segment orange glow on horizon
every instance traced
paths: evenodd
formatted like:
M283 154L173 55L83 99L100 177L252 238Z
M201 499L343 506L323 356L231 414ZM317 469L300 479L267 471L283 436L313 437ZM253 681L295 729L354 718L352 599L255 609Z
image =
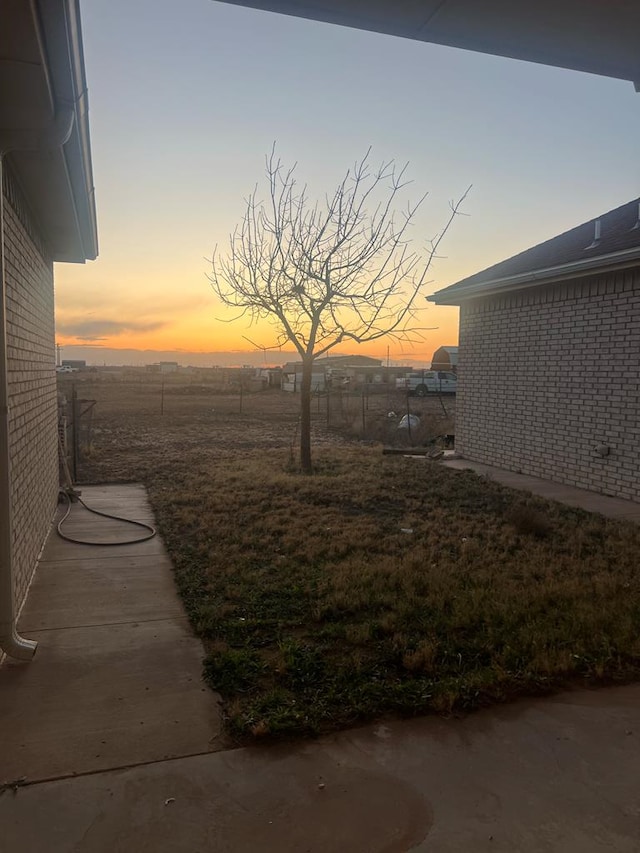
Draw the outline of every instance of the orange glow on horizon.
M114 334L76 335L63 332L66 323L61 323L56 338L61 346L94 346L98 348L172 351L197 353L218 352L254 352L264 348L266 362L271 352L277 353L276 332L267 322L248 327L242 320L232 323L222 323L208 312L165 319L160 327L149 331L124 329ZM443 345L456 345L458 340L458 318L456 309L434 307L428 319L437 328L423 332L423 339L412 343L383 338L367 344L357 345L347 342L336 346L329 354L360 354L385 359L388 353L393 361L428 361L436 349ZM281 348L281 352L290 353L292 358L296 358L293 344L286 342Z
M144 262L139 258L125 262L114 259L108 242L100 259L86 266L56 265L56 340L63 347L94 347L98 362L100 349L201 353L239 353L254 353L265 347L264 360L268 364L270 353L274 355L273 363L281 363L282 356L274 346L278 341L277 327L266 321L251 325L246 317L238 317L217 302L206 278L207 266L205 260L193 260L195 251L164 266ZM425 302L417 322L424 328L423 339L412 344L385 338L360 346L347 342L335 347L330 353L367 355L385 360L387 356L395 362L429 363L433 352L441 345L456 345L458 338L458 312L456 308L436 306ZM297 359L294 346L287 342L280 351Z

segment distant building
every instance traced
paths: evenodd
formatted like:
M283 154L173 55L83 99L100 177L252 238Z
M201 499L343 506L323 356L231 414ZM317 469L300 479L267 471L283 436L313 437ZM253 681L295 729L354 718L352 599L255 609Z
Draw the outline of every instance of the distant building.
M279 367L274 367L270 368L255 368L255 378L262 383L265 387L276 388L281 387L282 377L282 369Z
M321 358L314 362L312 377L312 392L323 391L327 388L359 388L365 385L383 388L389 384L394 387L396 379L412 369L406 366L396 366L388 367L379 359L366 356L347 356ZM302 362L288 362L282 368L282 390L299 392L302 379Z
M178 362L168 361L163 361L145 365L146 371L152 373L160 373L164 374L177 372L179 368Z
M292 392L296 392L300 391L302 380L302 362L288 362L282 368L282 390ZM326 387L327 379L326 371L320 365L318 361L318 366L313 368L311 387L313 392L324 391Z
M363 383L367 381L373 381L374 373L378 374L377 382L383 382L382 360L360 355L339 355L320 358L314 362L312 377L312 392L323 391L327 387L332 385L354 383ZM282 369L282 389L287 391L296 392L300 390L302 378L302 362L287 362Z
M335 355L333 356L323 357L317 360L316 365L335 368L340 367L364 367L366 366L377 367L382 365L382 361L376 358L360 355Z
M86 360L62 359L61 366L65 367L69 367L77 370L86 369Z
M458 346L442 346L433 353L431 368L433 370L442 370L457 373L458 357Z

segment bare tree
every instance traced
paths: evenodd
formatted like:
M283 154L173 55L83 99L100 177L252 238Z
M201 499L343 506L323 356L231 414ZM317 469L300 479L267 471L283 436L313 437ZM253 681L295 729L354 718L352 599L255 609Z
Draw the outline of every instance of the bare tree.
M221 258L216 249L212 261L211 285L223 304L240 310L237 317L269 321L276 327L276 346L291 342L302 360L300 436L301 466L304 473L312 473L311 442L311 390L313 361L346 340L359 344L385 337L407 340L419 337L415 305L427 280L427 274L439 244L453 222L468 191L451 208L445 226L422 253L413 249L408 232L426 195L399 211L395 207L408 183L405 177L407 167L398 169L393 161L382 163L378 169L370 166L370 151L348 171L331 196L326 196L323 203L313 203L308 200L306 186L298 187L294 174L296 166L286 169L273 151L265 158L269 189L266 203L259 200L257 187L247 199L243 219L230 236L228 254Z

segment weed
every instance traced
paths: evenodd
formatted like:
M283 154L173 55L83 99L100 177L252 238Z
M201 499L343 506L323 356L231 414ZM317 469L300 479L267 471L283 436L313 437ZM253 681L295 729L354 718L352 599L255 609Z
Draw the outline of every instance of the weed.
M227 649L220 651L212 651L205 661L205 675L211 685L224 696L228 696L251 691L257 687L260 676L264 669L264 665L257 653L249 649Z
M552 526L548 517L544 515L541 510L527 503L519 502L514 505L506 514L506 520L513 526L517 533L524 535L530 535L540 539L548 537L552 531Z

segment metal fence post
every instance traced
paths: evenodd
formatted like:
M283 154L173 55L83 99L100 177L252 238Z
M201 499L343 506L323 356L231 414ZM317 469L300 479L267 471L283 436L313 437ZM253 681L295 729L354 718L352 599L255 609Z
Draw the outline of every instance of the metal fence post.
M77 482L78 475L79 461L79 409L75 382L72 386L72 419L73 427L72 434L73 438L72 451L73 477L74 482Z

